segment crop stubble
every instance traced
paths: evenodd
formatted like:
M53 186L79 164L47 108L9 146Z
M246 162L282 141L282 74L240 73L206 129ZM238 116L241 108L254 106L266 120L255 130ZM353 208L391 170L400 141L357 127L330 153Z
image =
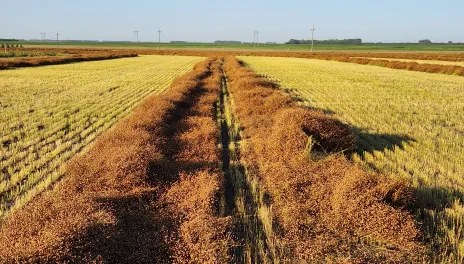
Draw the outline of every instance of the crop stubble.
M464 197L462 188L463 182L464 139L462 135L464 120L460 114L464 109L463 78L458 76L435 75L415 72L404 72L400 74L391 70L331 62L286 58L240 57L259 73L277 82L305 106L322 110L350 125L357 138L357 152L352 156L353 160L367 168L407 180L414 186L417 196L411 208L421 222L428 240L429 254L435 262L462 262L464 257L462 231L464 215L461 202Z
M464 60L464 53L390 53L368 52L306 52L248 51L232 50L228 51L206 50L193 50L171 49L158 50L148 49L135 49L137 50L123 49L130 54L161 55L205 56L203 57L213 56L222 57L230 55L235 56L253 56L276 57L288 57L314 59L354 63L359 64L385 67L404 70L447 74L464 76L464 67L462 63ZM36 49L25 49L32 52L39 52L62 51L74 54L95 54L101 52L112 53L121 53L121 50L93 49L88 50L86 49L38 48Z
M296 106L290 97L273 88L273 84L257 76L250 70L240 65L235 58L227 57L225 67L225 71L230 81L229 89L233 97L238 121L243 131L242 141L248 142L241 152L244 163L250 173L257 175L270 197L271 217L278 222L272 225L279 259L284 262L306 261L361 262L388 262L419 261L424 260L424 246L419 243L420 233L409 213L401 208L411 203L412 192L405 182L365 171L346 160L344 156L336 153L342 150L348 151L354 148L354 136L343 124L319 111L304 110Z
M109 132L104 134L87 153L72 160L61 183L53 190L46 193L6 219L0 234L0 260L44 261L131 262L138 261L223 263L230 260L231 247L237 243L231 233L231 216L221 214L217 204L224 187L223 173L219 169L221 158L217 145L220 140L219 130L214 121L215 103L220 92L221 77L218 59L211 59L196 66L194 71L176 80L166 94L149 98L127 118L121 121ZM230 91L237 124L231 129L241 129L240 162L246 166L246 173L254 174L259 183L265 192L258 198L259 210L267 210L268 215L260 215L260 221L270 221L265 224L267 240L275 250L273 258L282 262L306 261L361 262L399 262L424 260L424 246L418 242L420 233L413 218L404 208L411 203L413 193L404 182L365 171L349 162L339 151L351 151L355 146L355 137L345 125L319 111L302 109L288 96L275 89L276 85L259 77L232 57L226 57L225 71L230 81Z
M0 118L0 164L2 169L0 173L0 215L20 207L62 176L64 163L92 142L102 132L108 129L120 119L128 114L142 100L148 96L164 92L174 78L186 71L202 58L142 56L137 58L44 67L2 71L0 73L0 85L2 89L0 96L1 111Z
M66 170L66 177L52 190L45 193L20 210L9 215L4 221L0 234L0 261L5 262L64 262L69 261L125 263L142 262L180 262L190 261L209 262L222 262L226 257L230 239L225 229L229 220L215 215L218 189L222 184L218 166L219 158L217 147L218 133L211 101L217 100L220 82L216 76L210 76L210 68L214 62L210 60L196 65L194 71L176 79L166 94L151 97L135 109L133 113L99 138L89 151L72 159Z

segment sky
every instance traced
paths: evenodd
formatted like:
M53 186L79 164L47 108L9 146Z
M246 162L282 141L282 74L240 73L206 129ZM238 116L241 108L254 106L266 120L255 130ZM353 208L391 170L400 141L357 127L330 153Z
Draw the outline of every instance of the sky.
M56 39L55 33L59 31L61 40L123 40L130 41L134 39L133 30L139 30L139 41L158 41L158 31L161 27L161 42L177 41L211 42L217 40L237 40L247 42L253 42L253 30L259 30L259 42L285 42L292 38L297 39L311 39L311 25L315 24L315 39L321 40L328 39L362 38L364 42L416 42L420 39L429 39L435 42L464 42L464 0L433 1L429 0L344 0L319 1L303 0L299 1L293 0L231 0L225 1L199 0L195 1L175 0L150 1L146 0L67 0L1 0L0 9L1 18L0 27L0 38L33 39L41 39L40 33L45 31L47 39Z

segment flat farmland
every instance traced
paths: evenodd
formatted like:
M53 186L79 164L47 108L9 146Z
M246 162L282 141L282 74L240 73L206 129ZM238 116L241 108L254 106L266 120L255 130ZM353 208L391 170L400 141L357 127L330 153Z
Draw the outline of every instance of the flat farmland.
M385 173L397 173L414 181L418 184L430 184L438 182L447 187L464 184L464 180L460 177L464 168L464 139L461 135L464 131L464 118L461 114L464 110L464 81L463 77L392 70L369 66L354 65L343 63L315 60L251 57L240 57L259 73L279 82L282 88L287 89L301 97L307 106L323 110L327 113L334 114L357 131L358 141L358 153L354 154L353 159L361 163L372 167ZM371 145L376 141L376 147Z
M462 61L448 61L428 60L423 60L405 59L385 58L374 58L366 57L364 58L375 60L386 60L390 61L409 62L416 62L420 64L428 64L447 65L452 65L464 67L464 62ZM363 58L361 57L353 57L356 58Z
M62 176L65 162L92 142L101 133L132 111L135 106L148 96L164 92L176 77L190 71L194 64L204 59L199 57L165 56L142 56L135 58L129 58L114 60L1 71L0 76L0 166L2 170L0 174L0 216L10 209L22 206Z
M354 54L339 57L297 53L243 53L152 50L137 57L0 71L0 151L0 207L0 262L77 263L438 263L462 263L464 259L464 205L464 179L464 77L449 72L429 73L420 69L379 67ZM433 60L411 55L391 60ZM137 56L132 50L120 53Z
M278 83L281 88L289 92L306 107L319 109L349 125L357 138L357 149L351 156L352 160L368 169L406 179L417 189L417 199L414 208L431 236L439 236L434 238L436 243L441 245L446 244L461 254L459 247L464 244L459 232L464 215L462 205L457 201L464 198L464 115L464 77L397 70L338 62L290 58L244 57L239 58L257 72ZM440 254L437 250L434 254Z

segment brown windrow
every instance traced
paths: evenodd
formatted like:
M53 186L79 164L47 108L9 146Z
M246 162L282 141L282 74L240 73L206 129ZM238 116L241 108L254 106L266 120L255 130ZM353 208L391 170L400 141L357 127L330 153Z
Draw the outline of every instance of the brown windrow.
M136 52L120 51L106 51L102 50L97 52L94 52L82 50L71 54L66 50L64 54L60 56L42 56L26 58L21 57L17 58L0 59L0 70L10 69L14 68L33 67L52 65L56 65L74 63L78 62L107 60L125 58L134 57L138 56Z
M463 53L452 53L448 54L438 53L382 53L376 53L366 52L362 53L340 52L291 52L269 51L253 51L231 50L227 51L195 50L186 50L167 49L163 50L144 50L134 51L141 55L171 55L194 56L216 56L220 57L229 56L254 56L299 58L314 59L343 62L384 67L393 69L435 73L464 76L464 67L457 65L446 65L427 63L427 60L431 60L457 62L464 61L464 57ZM388 60L389 59L401 59L424 60L420 63L412 61L411 62Z
M203 49L205 50L197 49L188 50L178 49L138 49L122 48L109 50L105 48L96 48L92 49L78 48L68 48L66 49L49 47L51 48L25 48L24 51L37 52L60 52L70 55L67 57L55 57L4 59L0 60L0 70L15 67L23 67L47 65L84 61L99 60L142 55L167 55L217 57L232 56L254 56L277 57L284 57L316 59L385 67L393 69L446 74L464 76L464 67L457 65L447 65L427 63L427 60L455 62L460 62L464 61L464 53L441 53L427 52L423 53L405 52L400 53L386 52L348 52L326 51L310 52L294 51L290 52L276 51L255 51L234 49L222 51ZM422 60L420 63L412 61L399 61L394 59Z
M165 94L153 96L146 100L128 116L99 138L89 151L72 159L67 167L64 178L54 189L44 193L23 208L11 214L5 219L0 232L0 263L28 262L115 263L184 263L188 262L205 263L223 263L228 261L230 248L234 243L230 234L231 218L220 214L218 206L222 191L223 173L219 166L221 159L218 147L219 141L219 130L216 123L215 104L221 89L220 61L213 57L196 65L192 71L176 79Z
M236 121L239 125L241 138L240 150L241 162L246 168L246 172L259 181L257 185L262 186L260 216L266 232L266 238L275 253L275 262L292 263L312 262L355 263L392 263L421 262L425 261L425 247L421 242L421 233L412 214L404 209L413 201L413 191L405 182L396 180L392 177L367 172L351 162L343 155L355 147L355 139L347 126L319 111L299 108L289 95L284 94L272 83L245 67L234 57L226 57L224 69L229 81L229 91L233 99Z
M232 56L215 56L195 65L193 71L175 79L166 93L148 98L128 116L98 138L88 151L71 159L62 181L21 209L7 216L0 229L0 262L5 263L70 263L359 263L404 263L427 261L422 235L412 214L406 210L414 198L414 191L404 182L388 176L367 172L348 160L345 155L355 148L355 137L346 125L321 112L302 108L273 83L257 75Z

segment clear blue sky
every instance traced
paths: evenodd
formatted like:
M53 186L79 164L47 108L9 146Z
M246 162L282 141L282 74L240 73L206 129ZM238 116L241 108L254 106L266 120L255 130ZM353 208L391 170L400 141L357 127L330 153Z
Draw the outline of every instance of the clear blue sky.
M268 41L285 42L291 38L302 39L309 39L313 22L316 26L315 39L346 38L361 38L365 41L398 42L415 42L420 39L428 38L437 42L447 41L464 42L464 0L433 1L429 0L360 0L346 1L338 0L326 1L290 0L284 1L266 0L233 0L225 1L199 0L195 1L179 0L124 0L75 0L71 1L45 0L2 0L0 6L0 38L18 38L25 39L40 38L40 32L47 32L47 38L56 38L53 34L60 30L60 39L132 40L134 30L139 30L139 41L158 41L158 28L162 29L162 41L180 40L193 41L233 40L252 41L254 29L260 30L260 41Z

